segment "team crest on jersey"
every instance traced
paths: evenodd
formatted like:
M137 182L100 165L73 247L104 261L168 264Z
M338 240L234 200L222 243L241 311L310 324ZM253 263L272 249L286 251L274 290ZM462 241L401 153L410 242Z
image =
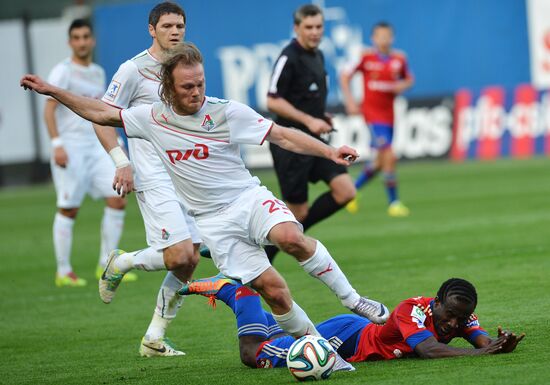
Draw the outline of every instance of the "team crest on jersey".
M104 96L107 99L114 101L118 93L121 86L122 85L118 82L114 80L112 80Z
M210 116L209 114L205 114L204 119L201 125L201 127L207 131L209 131L213 130L216 126L215 122L213 120Z
M163 228L161 234L161 238L164 240L168 240L170 236L170 234L167 230Z
M425 328L424 321L425 323L426 318L426 314L417 306L413 306L411 313L412 321L416 323L419 329L421 328Z

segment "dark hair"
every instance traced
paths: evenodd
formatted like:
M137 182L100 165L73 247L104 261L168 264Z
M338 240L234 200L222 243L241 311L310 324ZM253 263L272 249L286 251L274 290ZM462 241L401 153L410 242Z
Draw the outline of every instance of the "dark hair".
M171 51L170 56L163 62L161 72L161 83L159 89L159 94L161 101L173 107L175 99L174 80L173 72L176 67L180 64L184 66L192 66L203 63L203 58L201 53L197 47L192 43L188 42L184 42L179 46Z
M385 21L378 21L372 28L371 33L374 33L375 30L379 28L386 28L392 30L393 30L391 24Z
M77 29L80 28L85 27L89 28L91 33L93 33L93 30L92 25L89 20L83 19L75 19L70 25L68 31L68 35L70 36L73 29Z
M323 15L321 9L317 5L311 4L307 4L300 7L295 11L293 15L294 23L295 25L299 25L303 20L304 18L312 16L315 16L319 14Z
M154 27L156 26L159 21L160 17L166 14L175 14L183 16L184 23L186 23L186 16L184 11L178 4L169 1L165 1L156 5L149 13L149 18L148 23Z
M445 304L445 303L449 297L456 297L460 302L472 304L475 308L477 304L477 293L475 287L469 282L463 279L457 278L451 278L443 283L437 293L437 297L441 303Z

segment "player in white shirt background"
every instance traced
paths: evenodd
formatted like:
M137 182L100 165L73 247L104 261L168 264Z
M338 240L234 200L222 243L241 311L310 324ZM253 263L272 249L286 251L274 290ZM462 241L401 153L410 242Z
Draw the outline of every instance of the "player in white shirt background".
M239 144L260 144L266 139L288 150L327 158L346 166L358 156L355 150L345 146L335 149L301 132L274 124L246 106L237 102L205 97L205 80L201 54L195 46L184 42L176 53L164 63L161 81L162 102L120 110L95 100L78 96L51 86L34 75L25 75L21 81L21 86L52 96L83 117L99 124L117 125L123 123L128 136L144 138L152 143L168 171L178 194L195 217L200 232L211 252L214 263L223 274L248 284L258 291L270 307L275 319L284 331L294 336L318 333L306 314L292 299L287 283L270 264L262 246L272 243L297 259L304 270L327 285L345 307L378 323L384 323L390 314L384 304L359 296L322 243L303 234L301 227L284 203L277 199L250 174L240 156ZM118 261L116 257L107 273L114 276ZM115 285L107 290L117 290Z
M121 268L119 273L125 277L132 268L149 271L169 270L158 292L156 305L152 319L142 340L139 351L142 356L172 356L185 354L165 338L166 330L170 322L175 318L184 298L176 293L184 283L192 278L192 274L199 260L198 249L201 240L193 220L186 212L175 192L172 182L161 161L151 143L143 139L129 138L129 152L132 165L128 165L127 160L117 142L117 135L114 128L96 127L96 133L104 147L112 155L117 167L114 185L126 185L124 193L134 190L133 167L137 200L145 225L148 248L132 252L115 251L112 255L121 254L117 259L126 262ZM173 47L181 44L184 37L186 20L184 10L176 3L165 2L157 4L149 13L149 32L152 38L152 46L122 64L114 76L102 99L105 103L120 108L125 108L154 103L160 100L158 92L160 81L161 60ZM103 291L102 296L103 302L110 303L114 291ZM112 284L99 276L100 284L105 287Z
M57 196L57 211L53 225L53 240L57 264L56 285L74 287L86 285L86 281L74 273L70 263L74 222L85 195L88 194L95 198L105 198L106 205L101 225L101 237L99 265L105 266L110 251L118 246L123 227L126 201L117 195L111 186L115 168L98 141L90 122L83 119L51 97L45 102L44 117L52 147L51 170ZM55 66L49 75L50 83L80 95L96 98L101 98L105 85L105 74L103 69L92 61L92 54L95 43L91 23L78 18L70 26L68 43L72 51L72 55Z

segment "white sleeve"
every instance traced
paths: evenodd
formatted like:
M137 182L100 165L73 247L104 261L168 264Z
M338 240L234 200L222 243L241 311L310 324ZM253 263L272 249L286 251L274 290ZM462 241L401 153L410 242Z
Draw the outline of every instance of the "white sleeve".
M68 89L69 83L69 66L63 63L59 63L52 69L48 77L48 82L53 85L60 88L64 89Z
M134 63L130 61L127 61L121 65L113 77L102 99L105 103L121 108L127 108L134 95L138 85L138 73L137 68Z
M271 130L273 123L271 120L265 118L248 106L231 100L226 110L226 116L230 134L230 143L249 144L261 145L265 140Z
M125 132L128 137L139 138L149 140L151 131L150 124L152 105L145 104L138 106L120 110L120 114Z

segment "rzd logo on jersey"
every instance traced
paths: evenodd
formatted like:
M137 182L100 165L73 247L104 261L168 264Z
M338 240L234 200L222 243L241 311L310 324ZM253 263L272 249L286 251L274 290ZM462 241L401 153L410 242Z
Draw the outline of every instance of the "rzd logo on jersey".
M167 150L166 152L171 163L175 165L177 161L185 161L190 159L191 157L197 160L203 160L209 157L209 150L207 146L203 144L195 144L195 149L189 149L185 151L177 150Z

